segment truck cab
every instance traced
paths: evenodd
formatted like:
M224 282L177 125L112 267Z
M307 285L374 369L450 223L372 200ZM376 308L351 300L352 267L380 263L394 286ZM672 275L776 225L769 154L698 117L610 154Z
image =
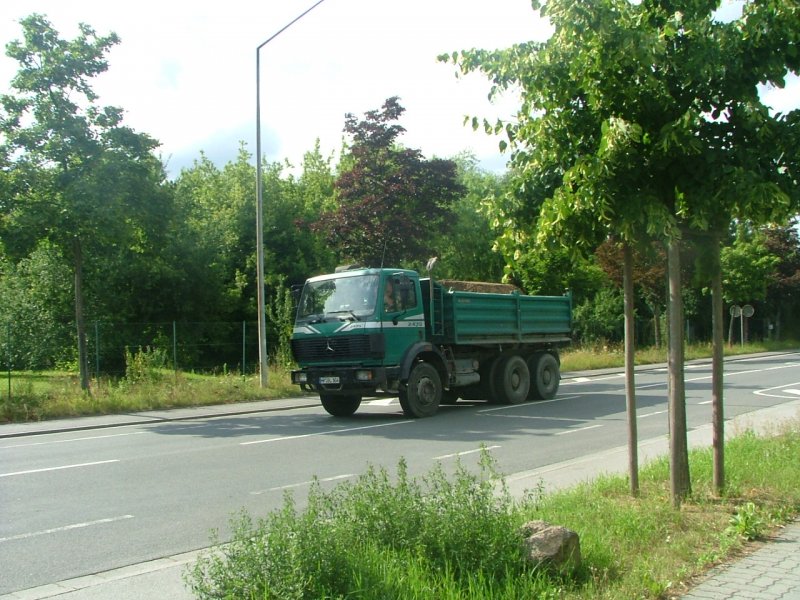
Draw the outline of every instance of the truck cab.
M305 390L318 393L326 410L338 416L352 414L364 395L398 395L404 360L412 347L425 340L424 309L418 274L414 271L393 269L352 269L310 278L305 284L300 297L292 339L292 352L301 369L292 373L292 380Z

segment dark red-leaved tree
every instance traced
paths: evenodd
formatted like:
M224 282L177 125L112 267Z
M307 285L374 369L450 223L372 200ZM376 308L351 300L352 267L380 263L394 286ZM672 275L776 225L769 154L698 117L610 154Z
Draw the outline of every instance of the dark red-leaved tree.
M451 217L451 205L464 191L457 179L457 167L455 161L438 159L426 160L419 150L401 147L396 138L406 130L396 122L404 111L396 96L386 100L381 109L366 112L363 121L347 113L344 130L352 140L348 155L342 161L344 167L335 184L339 206L336 210L325 214L313 225L314 229L323 233L342 258L369 266L394 266L425 259L435 254L439 238L447 231Z

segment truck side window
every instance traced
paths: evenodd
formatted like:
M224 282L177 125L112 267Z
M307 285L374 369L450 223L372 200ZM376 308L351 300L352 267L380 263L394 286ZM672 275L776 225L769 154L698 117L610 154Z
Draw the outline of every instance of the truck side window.
M414 286L409 286L411 287L400 289L400 302L404 310L416 308L417 304L416 289Z
M417 307L416 287L413 281L405 275L396 275L387 279L384 291L384 309L387 313L391 312L404 311L412 309Z

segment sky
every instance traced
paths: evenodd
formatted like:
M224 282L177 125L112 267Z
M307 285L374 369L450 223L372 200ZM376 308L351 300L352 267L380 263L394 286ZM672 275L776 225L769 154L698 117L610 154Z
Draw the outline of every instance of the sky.
M398 96L406 111L399 122L407 131L400 140L405 146L420 149L426 157L450 157L462 151L473 152L485 169L501 171L508 157L499 152L498 139L464 125L464 117L511 118L519 101L510 91L491 104L487 98L491 83L479 73L457 79L454 65L438 63L437 55L470 48L506 48L517 42L546 39L551 30L525 0L326 0L261 49L260 54L262 153L267 160L299 164L318 138L325 156L339 151L342 144L345 114L379 109L387 97ZM198 160L201 151L219 166L236 159L241 141L252 155L256 153L256 48L314 4L316 0L274 0L263 2L228 0L110 2L106 0L4 0L0 5L0 44L22 37L19 19L34 12L45 14L64 40L75 38L79 21L91 25L100 36L114 31L122 41L108 53L109 70L93 80L100 104L118 106L125 110L125 124L162 142L159 151L172 177ZM784 90L764 90L764 100L775 109L785 111L800 105L800 85L795 77ZM5 93L18 65L2 53L0 60L0 93Z

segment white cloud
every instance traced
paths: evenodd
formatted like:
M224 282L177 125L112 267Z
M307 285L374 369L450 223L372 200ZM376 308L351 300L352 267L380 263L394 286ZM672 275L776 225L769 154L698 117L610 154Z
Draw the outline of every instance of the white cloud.
M463 127L463 116L510 117L518 103L513 94L492 105L486 98L491 84L478 74L457 80L454 65L437 63L436 55L474 47L489 49L507 47L516 42L546 38L550 30L531 8L529 0L403 0L327 0L261 50L263 151L270 161L289 159L297 165L319 136L325 154L340 149L345 114L377 109L390 96L398 95L407 111L400 122L408 130L402 142L430 156L450 156L469 148L487 164L500 168L506 159L497 151L498 138ZM62 37L74 37L79 20L92 26L101 35L114 30L122 40L109 54L110 69L94 83L103 103L123 107L127 124L160 140L172 173L199 157L200 150L222 164L236 156L240 139L255 153L256 47L313 4L313 0L251 3L243 0L180 2L141 0L135 3L116 3L103 0L6 0L0 4L0 41L21 38L19 19L35 11L47 15ZM778 110L797 105L799 96L796 79L784 90L767 90L765 98ZM18 65L3 55L0 59L0 91L4 91Z
M546 35L528 0L409 0L399 3L382 0L327 0L261 50L262 116L265 156L272 161L288 158L297 164L319 136L324 152L340 149L345 113L376 109L390 96L398 95L407 111L400 123L409 131L403 141L429 155L448 156L469 148L497 164L497 140L461 126L464 114L494 116L511 113L511 106L494 108L486 100L490 83L478 76L456 81L454 66L436 63L437 54L473 47L495 48ZM235 133L255 152L255 69L256 47L314 3L310 0L260 4L234 0L223 3L201 2L181 3L146 0L123 4L94 0L6 0L0 8L0 38L8 40L22 37L17 20L33 12L45 13L63 37L74 37L79 20L88 23L100 34L116 31L122 42L109 53L110 70L98 78L94 86L103 103L123 107L127 124L160 140L173 170L198 157L201 148L210 156L234 158L238 149ZM0 60L0 86L6 87L17 65L5 57Z

